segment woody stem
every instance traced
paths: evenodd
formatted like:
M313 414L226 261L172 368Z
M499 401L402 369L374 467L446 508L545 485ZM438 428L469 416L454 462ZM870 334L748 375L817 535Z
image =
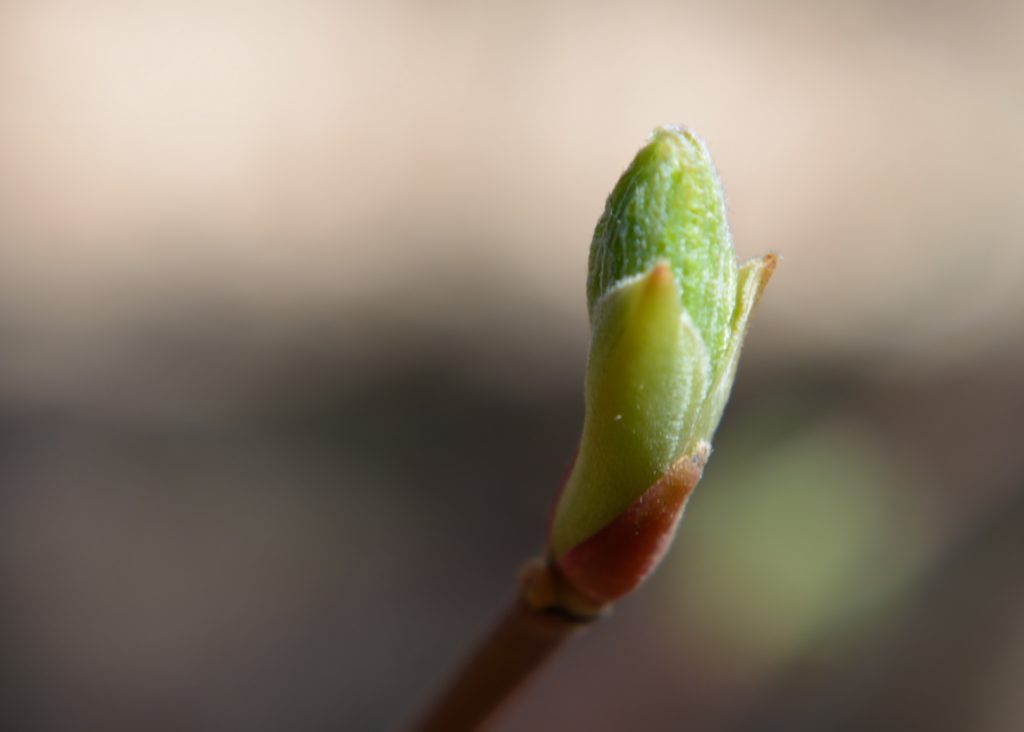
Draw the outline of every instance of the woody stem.
M564 643L602 613L604 606L589 603L568 589L546 561L538 559L526 564L520 577L523 593L477 647L421 722L414 728L415 732L471 732L482 729Z

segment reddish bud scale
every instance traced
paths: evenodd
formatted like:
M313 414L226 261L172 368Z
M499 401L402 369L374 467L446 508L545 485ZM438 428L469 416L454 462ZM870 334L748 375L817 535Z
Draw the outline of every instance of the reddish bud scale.
M705 444L696 454L679 459L671 469L612 522L555 560L559 571L575 590L598 603L609 603L631 592L647 578L670 546L687 500L700 478L708 456L708 449Z

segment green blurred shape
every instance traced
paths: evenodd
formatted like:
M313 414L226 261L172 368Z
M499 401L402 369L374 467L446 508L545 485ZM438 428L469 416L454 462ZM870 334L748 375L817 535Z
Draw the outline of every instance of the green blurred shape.
M676 553L672 568L676 610L686 615L685 635L703 637L723 652L765 662L786 658L827 629L851 629L893 597L893 590L907 580L921 555L926 539L921 508L913 506L906 473L867 428L853 421L833 421L811 425L797 436L769 443L769 449L754 453L750 448L763 440L771 419L738 434L733 433L722 457L707 474L704 488L694 500L682 550Z

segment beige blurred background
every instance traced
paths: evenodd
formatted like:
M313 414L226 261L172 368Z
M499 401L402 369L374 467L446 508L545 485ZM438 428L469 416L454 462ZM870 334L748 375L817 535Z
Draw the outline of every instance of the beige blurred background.
M1024 592L1020 572L1024 515L1024 296L1024 187L1024 3L994 1L632 3L2 1L0 9L0 612L0 672L10 679L0 727L21 730L372 730L409 721L508 598L516 565L541 545L544 516L578 435L587 328L583 289L589 236L614 181L654 125L685 122L707 138L725 184L740 259L776 249L785 259L759 310L715 455L669 563L647 589L549 669L501 730L1019 729L1024 723Z

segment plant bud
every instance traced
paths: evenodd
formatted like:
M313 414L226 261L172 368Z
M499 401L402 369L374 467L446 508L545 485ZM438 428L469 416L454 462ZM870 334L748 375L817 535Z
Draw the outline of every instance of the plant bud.
M701 476L712 438L729 396L750 313L775 267L776 257L772 254L737 267L727 223L721 186L705 144L686 127L658 128L617 183L597 224L591 248L587 289L591 331L585 388L585 421L576 461L556 506L550 528L549 551L556 568L575 591L599 603L609 602L633 590L653 569L669 545L687 498Z

